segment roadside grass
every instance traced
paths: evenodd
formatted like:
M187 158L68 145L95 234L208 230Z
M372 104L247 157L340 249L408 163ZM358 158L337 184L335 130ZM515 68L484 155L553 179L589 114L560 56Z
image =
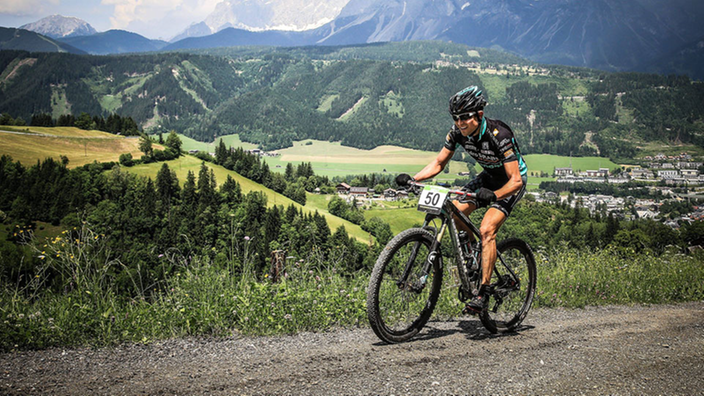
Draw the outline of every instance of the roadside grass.
M537 306L556 307L556 306L577 307L600 305L641 303L646 304L657 304L704 299L704 256L700 253L690 256L682 254L674 249L666 252L660 256L644 253L637 254L632 251L608 249L591 252L578 251L564 248L547 255L539 253L536 257L538 269L537 295L535 302Z
M143 294L129 297L117 295L110 272L123 264L110 259L103 239L84 226L82 231L49 240L46 246L32 245L33 249L45 252L44 264L26 286L0 284L0 350L10 350L82 345L95 346L114 345L125 342L149 343L156 340L187 336L273 335L312 331L323 331L338 327L367 326L365 292L369 276L367 271L344 275L337 264L345 251L337 252L338 257L320 258L312 251L310 256L288 266L284 277L278 284L253 276L246 254L220 266L203 257L183 257L177 252L170 252L162 259L178 268L177 273L161 283L152 294ZM537 293L533 307L579 307L614 304L660 304L704 299L704 269L701 256L687 256L672 253L658 257L611 250L588 252L559 249L549 253L537 252L538 270ZM456 297L456 289L451 287L450 275L446 273L443 289L434 317L440 320L459 316L463 305ZM63 280L59 287L47 288L50 277Z

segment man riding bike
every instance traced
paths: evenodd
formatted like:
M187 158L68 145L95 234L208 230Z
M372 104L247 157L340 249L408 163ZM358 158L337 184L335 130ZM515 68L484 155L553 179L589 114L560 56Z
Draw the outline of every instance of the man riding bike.
M457 146L461 145L467 153L482 166L483 171L462 189L477 193L477 197L465 203L453 202L467 217L478 208L490 206L483 218L480 228L482 239L482 282L477 294L467 304L464 313L480 313L486 305L489 284L496 260L496 234L516 204L522 197L525 191L527 179L527 168L512 131L504 122L484 117L484 108L487 103L478 86L470 86L452 96L449 102L449 111L454 121L453 125L438 156L412 178L406 174L402 174L397 177L397 184L404 186L410 181L420 181L431 178L441 172L451 159ZM464 231L473 238L472 233L466 228ZM464 229L463 222L457 222Z

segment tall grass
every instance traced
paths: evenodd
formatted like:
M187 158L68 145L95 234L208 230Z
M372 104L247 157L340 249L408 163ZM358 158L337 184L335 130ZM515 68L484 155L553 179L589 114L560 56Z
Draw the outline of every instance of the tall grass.
M124 266L113 258L103 237L95 234L85 225L44 243L32 242L37 255L44 256L43 264L36 268L32 278L19 283L0 285L0 349L4 350L77 345L109 345L124 342L141 342L185 336L215 336L287 334L305 331L322 331L337 327L366 326L365 292L369 276L366 272L344 276L337 265L343 252L337 252L338 256L323 258L314 250L307 259L289 264L283 277L277 283L255 276L246 255L247 241L242 242L239 256L221 267L202 257L185 257L176 252L167 253L162 259L177 269L175 274L158 284L135 288L142 291L152 290L151 294L140 292L128 297L117 293L112 273ZM704 257L670 253L659 257L646 254L638 255L620 251L582 252L563 248L536 254L538 269L537 293L534 307L579 307L608 304L669 303L704 299ZM444 287L434 316L440 319L459 316L463 305L459 302L449 274L445 273Z
M316 250L305 260L290 264L278 283L271 283L266 276L259 280L251 268L252 263L246 254L248 241L243 242L239 250L241 254L225 266L216 266L206 257L185 257L176 252L168 253L162 257L178 270L175 274L161 283L147 288L137 284L140 276L134 276L135 290L154 290L151 294L140 293L129 297L117 294L110 270L123 266L119 261L111 259L104 240L84 228L49 241L46 245L33 245L37 253L45 258L29 282L0 285L0 349L27 348L41 348L58 345L108 345L127 341L140 342L176 337L210 335L214 336L280 334L322 330L343 326L355 326L365 323L365 292L367 275L343 276L336 264L345 251L338 251L336 257L321 258ZM52 280L62 286L48 287Z

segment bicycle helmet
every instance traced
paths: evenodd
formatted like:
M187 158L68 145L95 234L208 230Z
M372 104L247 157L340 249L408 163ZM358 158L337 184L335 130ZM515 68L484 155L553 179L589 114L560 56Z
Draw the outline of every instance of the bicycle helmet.
M469 113L476 112L483 109L487 102L483 95L481 90L476 86L470 86L458 92L451 97L449 101L449 112L453 117Z

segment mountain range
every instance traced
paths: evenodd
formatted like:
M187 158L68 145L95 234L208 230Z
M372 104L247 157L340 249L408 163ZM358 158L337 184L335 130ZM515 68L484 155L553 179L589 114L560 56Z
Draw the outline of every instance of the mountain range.
M704 142L704 84L694 83L686 76L663 76L639 73L609 73L593 69L536 64L505 52L438 41L409 41L352 46L266 47L236 47L202 50L209 53L163 52L125 56L84 56L56 53L31 53L24 51L0 51L0 112L33 123L53 118L66 125L66 115L104 117L114 114L131 118L141 128L150 133L168 133L171 129L200 141L215 141L218 136L237 133L243 141L255 143L267 151L290 146L296 141L308 139L339 141L344 145L367 149L387 144L435 151L452 122L447 115L447 98L463 86L480 85L488 97L490 117L506 121L522 140L521 147L527 153L634 158L640 148L673 144L680 150L701 152ZM96 126L103 121L93 118Z
M170 43L110 31L77 37L77 30L65 27L48 28L51 21L27 25L28 29L55 35L59 32L72 32L57 39L88 53L101 54L166 50L181 50L254 45L284 46L345 45L379 42L425 40L439 40L508 51L536 62L595 68L610 71L644 71L660 73L686 73L696 79L704 78L703 47L699 45L704 37L704 25L698 22L704 15L704 3L696 0L472 0L331 0L311 6L306 1L262 0L233 0L220 3L215 12L201 22L188 27ZM60 24L76 25L74 19L56 20Z

